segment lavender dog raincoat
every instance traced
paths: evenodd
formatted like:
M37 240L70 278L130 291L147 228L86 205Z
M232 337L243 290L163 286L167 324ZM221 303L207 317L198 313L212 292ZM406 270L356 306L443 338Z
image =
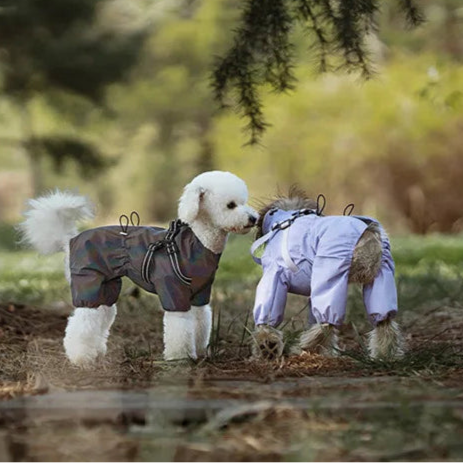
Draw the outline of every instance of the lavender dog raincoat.
M192 305L201 306L209 303L212 285L221 255L216 254L204 247L188 225L178 222L172 222L170 230L155 227L141 226L128 227L126 233L116 226L101 227L85 231L70 240L71 289L74 307L97 307L101 305L113 305L117 300L122 286L121 277L126 276L138 285L149 292L158 294L162 307L168 311L188 311ZM175 230L171 235L172 239L166 241L166 236L175 225ZM151 250L164 240L167 245Z
M267 242L261 260L253 256L255 260L263 265L263 275L257 287L254 309L255 326L265 324L275 327L282 323L288 292L311 297L311 317L318 323L328 323L334 325L341 325L345 316L347 297L349 272L355 246L370 222L378 222L368 217L352 216L321 216L314 214L303 215L297 218L284 230L275 224L288 224L296 211L287 211L275 209L266 214L263 224L263 232L266 236L255 242L251 250L253 254L261 242ZM390 244L384 229L380 226L383 250L380 270L374 281L363 288L363 298L370 321L375 324L397 313L397 295L394 277L394 264L390 249Z

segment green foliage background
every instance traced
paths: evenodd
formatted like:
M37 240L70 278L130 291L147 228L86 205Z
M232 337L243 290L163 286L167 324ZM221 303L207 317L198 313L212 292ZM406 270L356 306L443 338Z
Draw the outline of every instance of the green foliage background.
M50 156L40 160L41 189L66 188L90 195L99 205L98 218L100 222L115 221L121 212L139 210L143 222L164 222L175 216L176 201L184 184L198 172L211 169L230 170L244 178L254 199L266 198L296 182L313 194L324 193L328 199L327 213L341 213L346 203L355 202L357 213L376 215L393 232L458 232L462 229L463 165L463 37L455 32L462 25L463 11L458 1L427 0L421 3L428 22L416 30L407 30L394 2L384 2L380 18L380 31L368 40L377 75L370 81L362 81L358 76L338 74L317 75L315 59L309 49L311 38L307 31L295 30L299 66L296 71L298 82L296 90L283 96L264 91L263 100L267 119L272 124L258 146L246 146L247 135L241 131L244 123L232 109L236 101L230 99L231 111L219 111L209 84L214 58L230 46L240 12L239 2L232 0L161 2L106 0L97 12L94 27L103 33L143 30L146 37L135 64L123 82L107 86L104 106L73 93L57 89L36 94L28 100L27 107L37 137L66 137L87 142L105 161L97 178L90 176L92 166L82 169L64 153L59 172ZM18 106L6 95L0 97L0 203L0 221L15 224L26 199L35 193L31 181L31 167L23 146L17 143L23 136Z

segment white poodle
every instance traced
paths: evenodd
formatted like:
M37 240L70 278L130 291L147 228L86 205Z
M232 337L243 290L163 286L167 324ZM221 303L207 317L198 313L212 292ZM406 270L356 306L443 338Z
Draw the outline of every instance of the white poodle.
M68 321L64 341L65 351L70 361L77 365L86 365L105 353L108 334L116 315L116 304L121 288L121 277L126 276L147 291L158 294L164 310L164 356L166 360L193 358L206 355L211 330L212 314L209 302L212 284L221 254L224 249L229 232L246 233L256 224L257 213L247 205L248 192L245 182L229 172L213 171L200 174L187 185L179 202L178 220L172 222L168 230L155 227L129 225L127 216L121 216L120 225L95 228L77 234L76 221L93 218L92 206L84 197L58 192L30 201L25 221L19 226L25 241L43 254L64 250L66 254L65 274L70 284L75 311Z

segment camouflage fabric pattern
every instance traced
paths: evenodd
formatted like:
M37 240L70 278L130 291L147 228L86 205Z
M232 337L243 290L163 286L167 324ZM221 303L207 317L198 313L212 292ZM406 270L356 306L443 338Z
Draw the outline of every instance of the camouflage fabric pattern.
M120 226L109 226L96 228L85 231L70 240L70 248L71 292L74 306L95 308L101 305L112 305L117 301L122 287L121 279L125 276L147 291L158 295L163 308L168 311L188 311L192 305L201 306L209 303L212 285L219 262L220 256L205 248L189 227L184 223L174 239L179 249L179 262L183 273L192 279L191 286L182 283L175 274L165 248L158 249L154 254L149 272L149 283L143 280L141 274L142 264L149 245L165 237L167 230L159 227L133 226L128 227L127 234L122 234Z

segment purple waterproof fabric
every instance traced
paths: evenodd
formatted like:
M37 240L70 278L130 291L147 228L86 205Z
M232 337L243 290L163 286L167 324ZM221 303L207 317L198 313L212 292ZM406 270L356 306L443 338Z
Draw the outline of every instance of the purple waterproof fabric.
M318 323L328 323L334 325L342 325L345 316L347 297L349 271L354 248L367 225L362 219L377 222L373 219L364 217L332 216L319 216L312 214L297 218L288 230L287 248L291 258L298 268L297 272L290 271L282 255L283 231L275 232L267 243L262 257L263 275L257 287L254 308L255 325L267 324L276 327L283 321L287 292L310 297L312 315ZM370 321L375 324L389 316L394 316L397 311L397 295L394 277L394 264L390 249L390 243L384 230L381 226L383 252L381 268L373 283L364 286L364 301ZM290 218L294 211L278 210L267 214L264 220L263 233L268 233L274 224Z

